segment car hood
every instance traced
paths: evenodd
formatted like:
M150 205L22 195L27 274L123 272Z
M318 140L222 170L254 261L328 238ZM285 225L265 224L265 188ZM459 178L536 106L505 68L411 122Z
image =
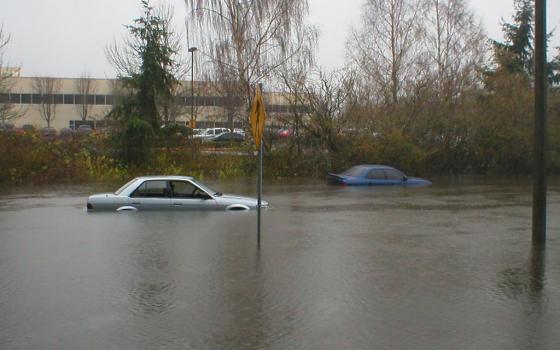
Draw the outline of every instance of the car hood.
M223 194L220 196L216 196L215 199L217 201L226 204L243 204L253 208L257 207L258 200L257 198L241 196L230 194ZM261 200L261 204L264 208L268 206L268 202Z
M113 193L99 193L101 194L96 194L89 196L89 199L100 198L119 197Z
M414 177L408 177L406 183L412 184L415 185L431 185L432 183L431 181L426 179Z

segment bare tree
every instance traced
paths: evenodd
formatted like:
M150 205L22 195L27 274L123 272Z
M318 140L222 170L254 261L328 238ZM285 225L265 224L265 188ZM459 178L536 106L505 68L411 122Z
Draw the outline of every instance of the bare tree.
M235 122L239 121L243 123L247 121L240 117L245 114L243 95L244 87L234 78L227 80L225 73L220 80L214 82L213 87L214 85L213 91L217 92L221 102L221 106L226 115L227 124L230 129L233 130Z
M292 128L297 151L300 154L302 150L301 145L301 132L303 128L304 122L308 113L307 109L308 105L308 86L311 72L306 65L296 64L285 64L278 73L281 83L286 93L284 98L289 107L289 116L284 120L284 124Z
M1 24L0 27L0 57L2 57L5 49L7 46L10 40L10 36L4 32L3 24Z
M35 77L33 80L33 87L34 93L41 95L41 100L37 107L42 119L47 123L47 127L50 127L51 123L56 117L56 113L57 101L55 101L56 96L60 91L61 85L61 81L58 79L50 77Z
M164 124L175 124L180 117L190 114L191 110L191 105L186 103L185 96L191 96L190 84L186 84L183 82L179 82L172 90L172 99L161 100L162 119ZM195 107L195 110L199 107Z
M78 92L77 96L76 107L82 121L85 121L89 118L91 118L91 112L92 106L94 102L89 96L96 94L96 89L95 82L88 73L82 73L80 77L76 81L76 91Z
M467 7L464 0L431 0L428 4L426 32L426 49L427 57L426 68L432 67L431 72L437 91L444 100L454 99L467 89L474 87L481 81L480 73L486 59L485 54L486 50L485 43L486 38L481 24L475 20L473 13Z
M423 9L421 0L367 0L364 6L364 10L362 27L358 30L353 31L348 47L352 61L360 70L364 78L376 86L376 94L380 96L383 102L395 104L404 93L406 88L412 85L418 76L417 64L420 57L419 48L420 50L419 40L422 36L420 21Z
M233 91L226 89L226 97L245 101L245 108L251 104L249 100L251 86L266 79L271 81L277 68L291 58L298 55L309 65L313 62L313 51L308 49L316 44L316 33L314 29L305 25L304 20L308 12L308 0L185 0L189 16L187 20L188 40L201 48L201 52L206 54L210 61L211 80L240 87L235 96L231 96Z
M10 67L5 63L4 58L5 51L10 40L10 36L4 32L3 25L0 25L0 122L7 123L19 118L24 112L24 108L20 105L18 106L10 101L9 93L12 92L14 85L13 77L18 74L19 68Z
M340 145L339 138L344 128L348 126L347 111L349 102L352 101L353 93L354 77L346 72L338 71L326 73L320 71L316 73L316 78L311 81L306 85L305 94L309 110L309 122L305 124L305 128L310 135L316 138L331 151L337 151Z

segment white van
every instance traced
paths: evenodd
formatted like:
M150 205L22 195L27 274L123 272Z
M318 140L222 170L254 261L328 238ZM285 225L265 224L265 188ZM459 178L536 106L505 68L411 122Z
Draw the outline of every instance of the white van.
M205 140L210 139L216 136L226 132L230 132L231 131L227 128L206 128L208 129L204 129L201 133L193 135L194 138L198 138L204 141Z

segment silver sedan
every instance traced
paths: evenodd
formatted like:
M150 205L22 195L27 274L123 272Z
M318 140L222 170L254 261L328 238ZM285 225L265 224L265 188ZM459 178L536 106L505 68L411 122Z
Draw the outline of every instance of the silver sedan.
M224 194L212 190L192 177L182 176L151 176L147 177L139 177L132 180L113 193L94 194L87 199L87 211L115 211L160 210L248 210L257 208L258 202L255 198ZM261 208L267 208L269 204L265 201L261 201Z

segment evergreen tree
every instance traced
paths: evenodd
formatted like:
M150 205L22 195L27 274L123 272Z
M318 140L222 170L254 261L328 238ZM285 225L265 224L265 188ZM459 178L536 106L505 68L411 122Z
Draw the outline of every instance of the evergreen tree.
M173 100L173 92L179 82L176 75L181 69L176 58L180 48L177 39L170 30L170 12L156 11L151 7L148 0L143 0L142 5L144 12L142 17L135 19L133 25L126 26L131 36L122 46L114 45L108 48L107 53L109 59L119 72L118 87L120 91L115 95L120 95L108 117L114 120L113 140L117 157L127 164L140 165L148 159L149 155L150 142L156 131L159 131L160 121L165 109Z
M136 38L134 49L137 53L141 61L140 69L127 81L137 92L136 96L138 105L139 116L151 124L155 128L159 127L159 106L163 105L173 98L172 91L178 82L172 71L176 64L174 57L177 53L177 48L170 46L171 33L168 28L166 20L154 13L147 0L143 0L144 16L135 20L135 25L127 26L132 36Z
M549 62L548 66L548 70L549 82L550 86L558 86L560 83L560 47L557 47L557 54L551 62Z
M534 4L533 0L514 0L515 13L513 17L513 23L502 23L502 29L504 33L505 41L504 43L493 41L496 61L498 65L498 70L502 70L509 73L530 75L533 71L534 52L533 48L534 34Z
M156 11L150 6L149 0L142 0L144 12L143 16L134 20L134 24L126 26L130 34L130 38L121 46L115 45L108 49L108 58L118 70L120 83L133 92L133 96L136 116L150 123L155 130L160 124L161 109L173 98L173 91L179 80L174 76L181 70L176 58L180 48L177 39L169 28L170 22L170 12Z

